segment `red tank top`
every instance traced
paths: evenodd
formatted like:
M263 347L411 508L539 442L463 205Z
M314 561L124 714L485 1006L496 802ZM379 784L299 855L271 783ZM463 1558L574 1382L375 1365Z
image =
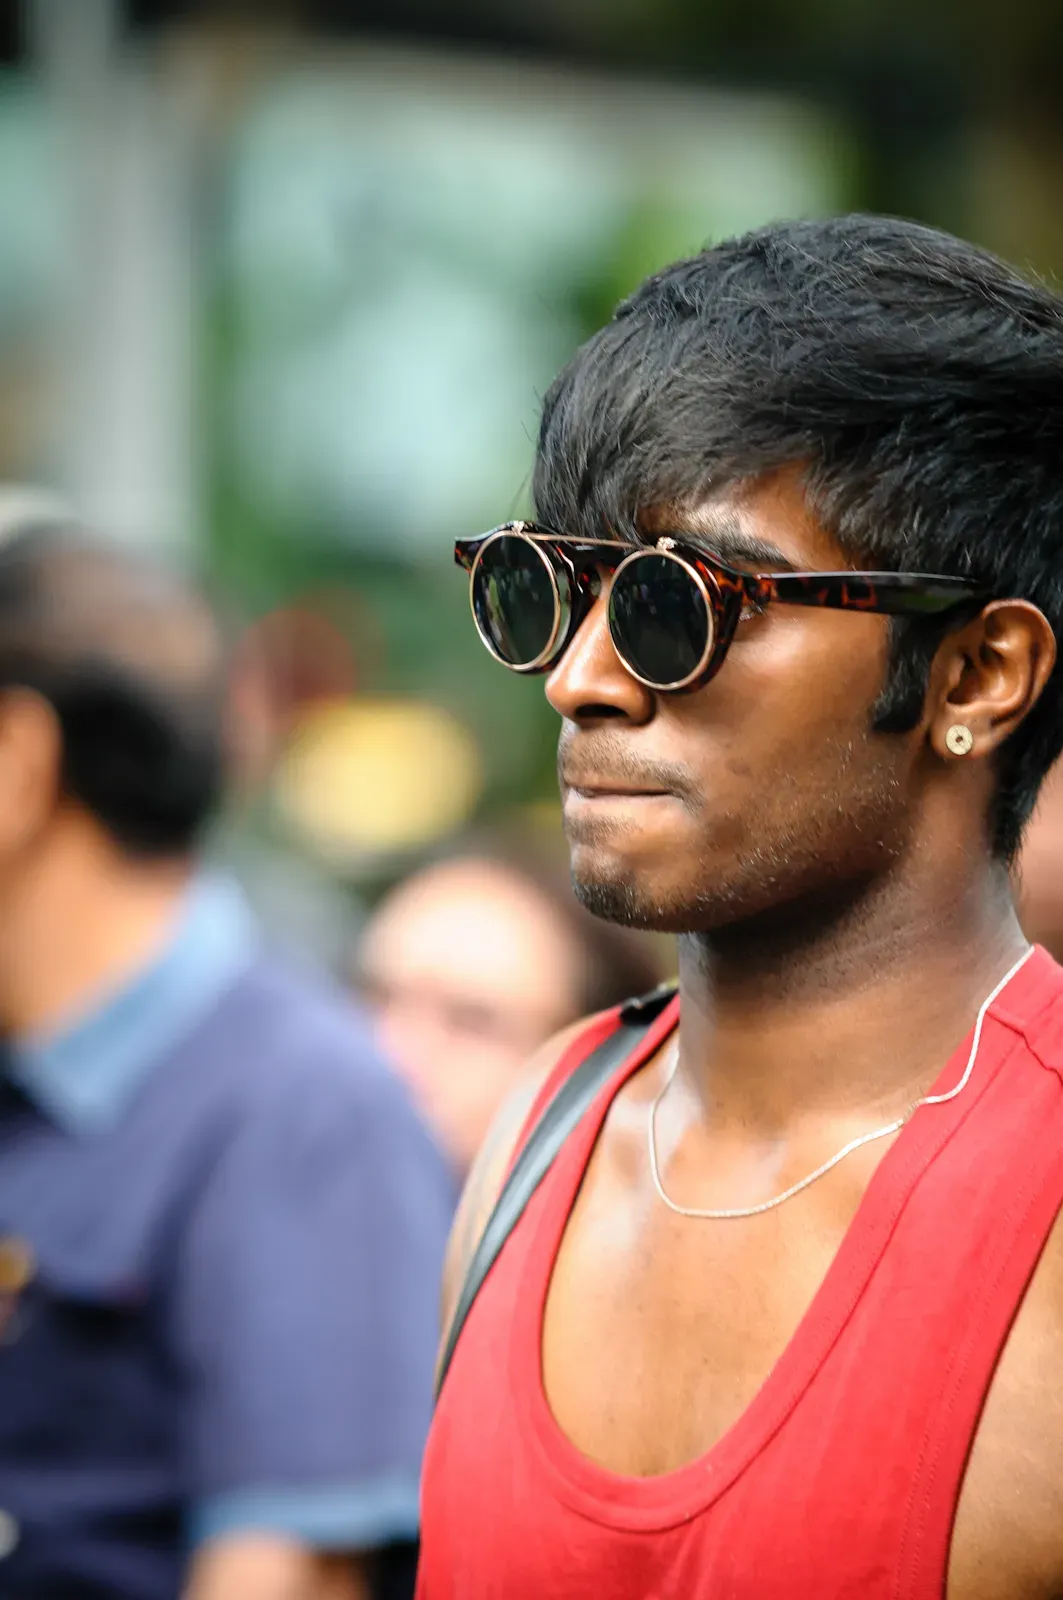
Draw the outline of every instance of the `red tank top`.
M939 1600L944 1591L951 1526L970 1444L999 1353L1063 1197L1063 971L1039 949L989 1009L971 1082L955 1100L917 1112L882 1158L829 1272L783 1354L748 1409L706 1456L672 1473L644 1479L616 1475L593 1464L572 1446L551 1416L541 1383L541 1326L548 1285L566 1222L608 1107L615 1093L677 1023L677 1002L668 1008L575 1130L512 1234L471 1309L437 1407L424 1467L419 1600L885 1600ZM539 1104L616 1021L595 1025L560 1062ZM970 1038L942 1071L934 1092L952 1088L966 1064Z

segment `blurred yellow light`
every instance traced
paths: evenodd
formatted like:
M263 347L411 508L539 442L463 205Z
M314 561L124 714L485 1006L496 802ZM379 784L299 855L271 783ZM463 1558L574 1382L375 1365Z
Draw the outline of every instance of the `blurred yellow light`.
M350 864L361 858L422 847L464 823L475 809L482 787L482 766L475 740L467 728L445 710L422 701L376 696L317 706L300 721L276 779L275 798L285 820L310 848L337 864Z

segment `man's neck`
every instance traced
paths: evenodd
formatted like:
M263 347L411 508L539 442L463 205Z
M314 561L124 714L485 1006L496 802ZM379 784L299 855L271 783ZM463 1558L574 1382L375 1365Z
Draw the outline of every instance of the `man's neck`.
M845 910L805 922L748 924L711 935L687 935L680 939L681 1072L695 1087L715 1125L776 1140L813 1118L895 1117L925 1093L973 1023L980 1004L1026 949L1003 871L991 868L982 882L955 895L926 898L922 913L909 895L872 891Z
M11 1037L45 1034L63 1025L121 988L164 947L174 925L192 873L187 861L144 861L127 858L105 841L93 840L86 850L84 837L61 840L8 890L0 934L0 1027Z

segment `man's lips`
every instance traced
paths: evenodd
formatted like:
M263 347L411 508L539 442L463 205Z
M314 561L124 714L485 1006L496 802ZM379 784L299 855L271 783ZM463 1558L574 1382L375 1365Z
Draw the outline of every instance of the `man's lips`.
M675 798L674 791L650 780L639 781L627 778L571 774L561 778L563 808L571 812L574 808L615 806L620 807Z

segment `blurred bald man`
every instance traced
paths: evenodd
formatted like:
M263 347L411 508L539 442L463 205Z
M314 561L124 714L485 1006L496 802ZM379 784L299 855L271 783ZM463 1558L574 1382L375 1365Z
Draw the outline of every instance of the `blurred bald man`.
M235 890L200 873L197 847L222 785L226 661L222 637L206 602L179 581L53 518L24 523L0 542L0 1023L7 1051L0 1077L0 1597L41 1600L351 1600L382 1592L416 1533L418 1466L430 1405L437 1278L452 1197L451 1178L404 1093L344 998L268 954Z
M531 1056L554 1032L579 1018L654 987L662 978L659 948L651 939L594 919L575 900L566 871L545 850L528 841L504 835L462 842L448 855L417 870L388 893L366 925L355 959L355 982L375 1017L382 1046L404 1076L458 1173L467 1170L499 1108L519 1080Z

